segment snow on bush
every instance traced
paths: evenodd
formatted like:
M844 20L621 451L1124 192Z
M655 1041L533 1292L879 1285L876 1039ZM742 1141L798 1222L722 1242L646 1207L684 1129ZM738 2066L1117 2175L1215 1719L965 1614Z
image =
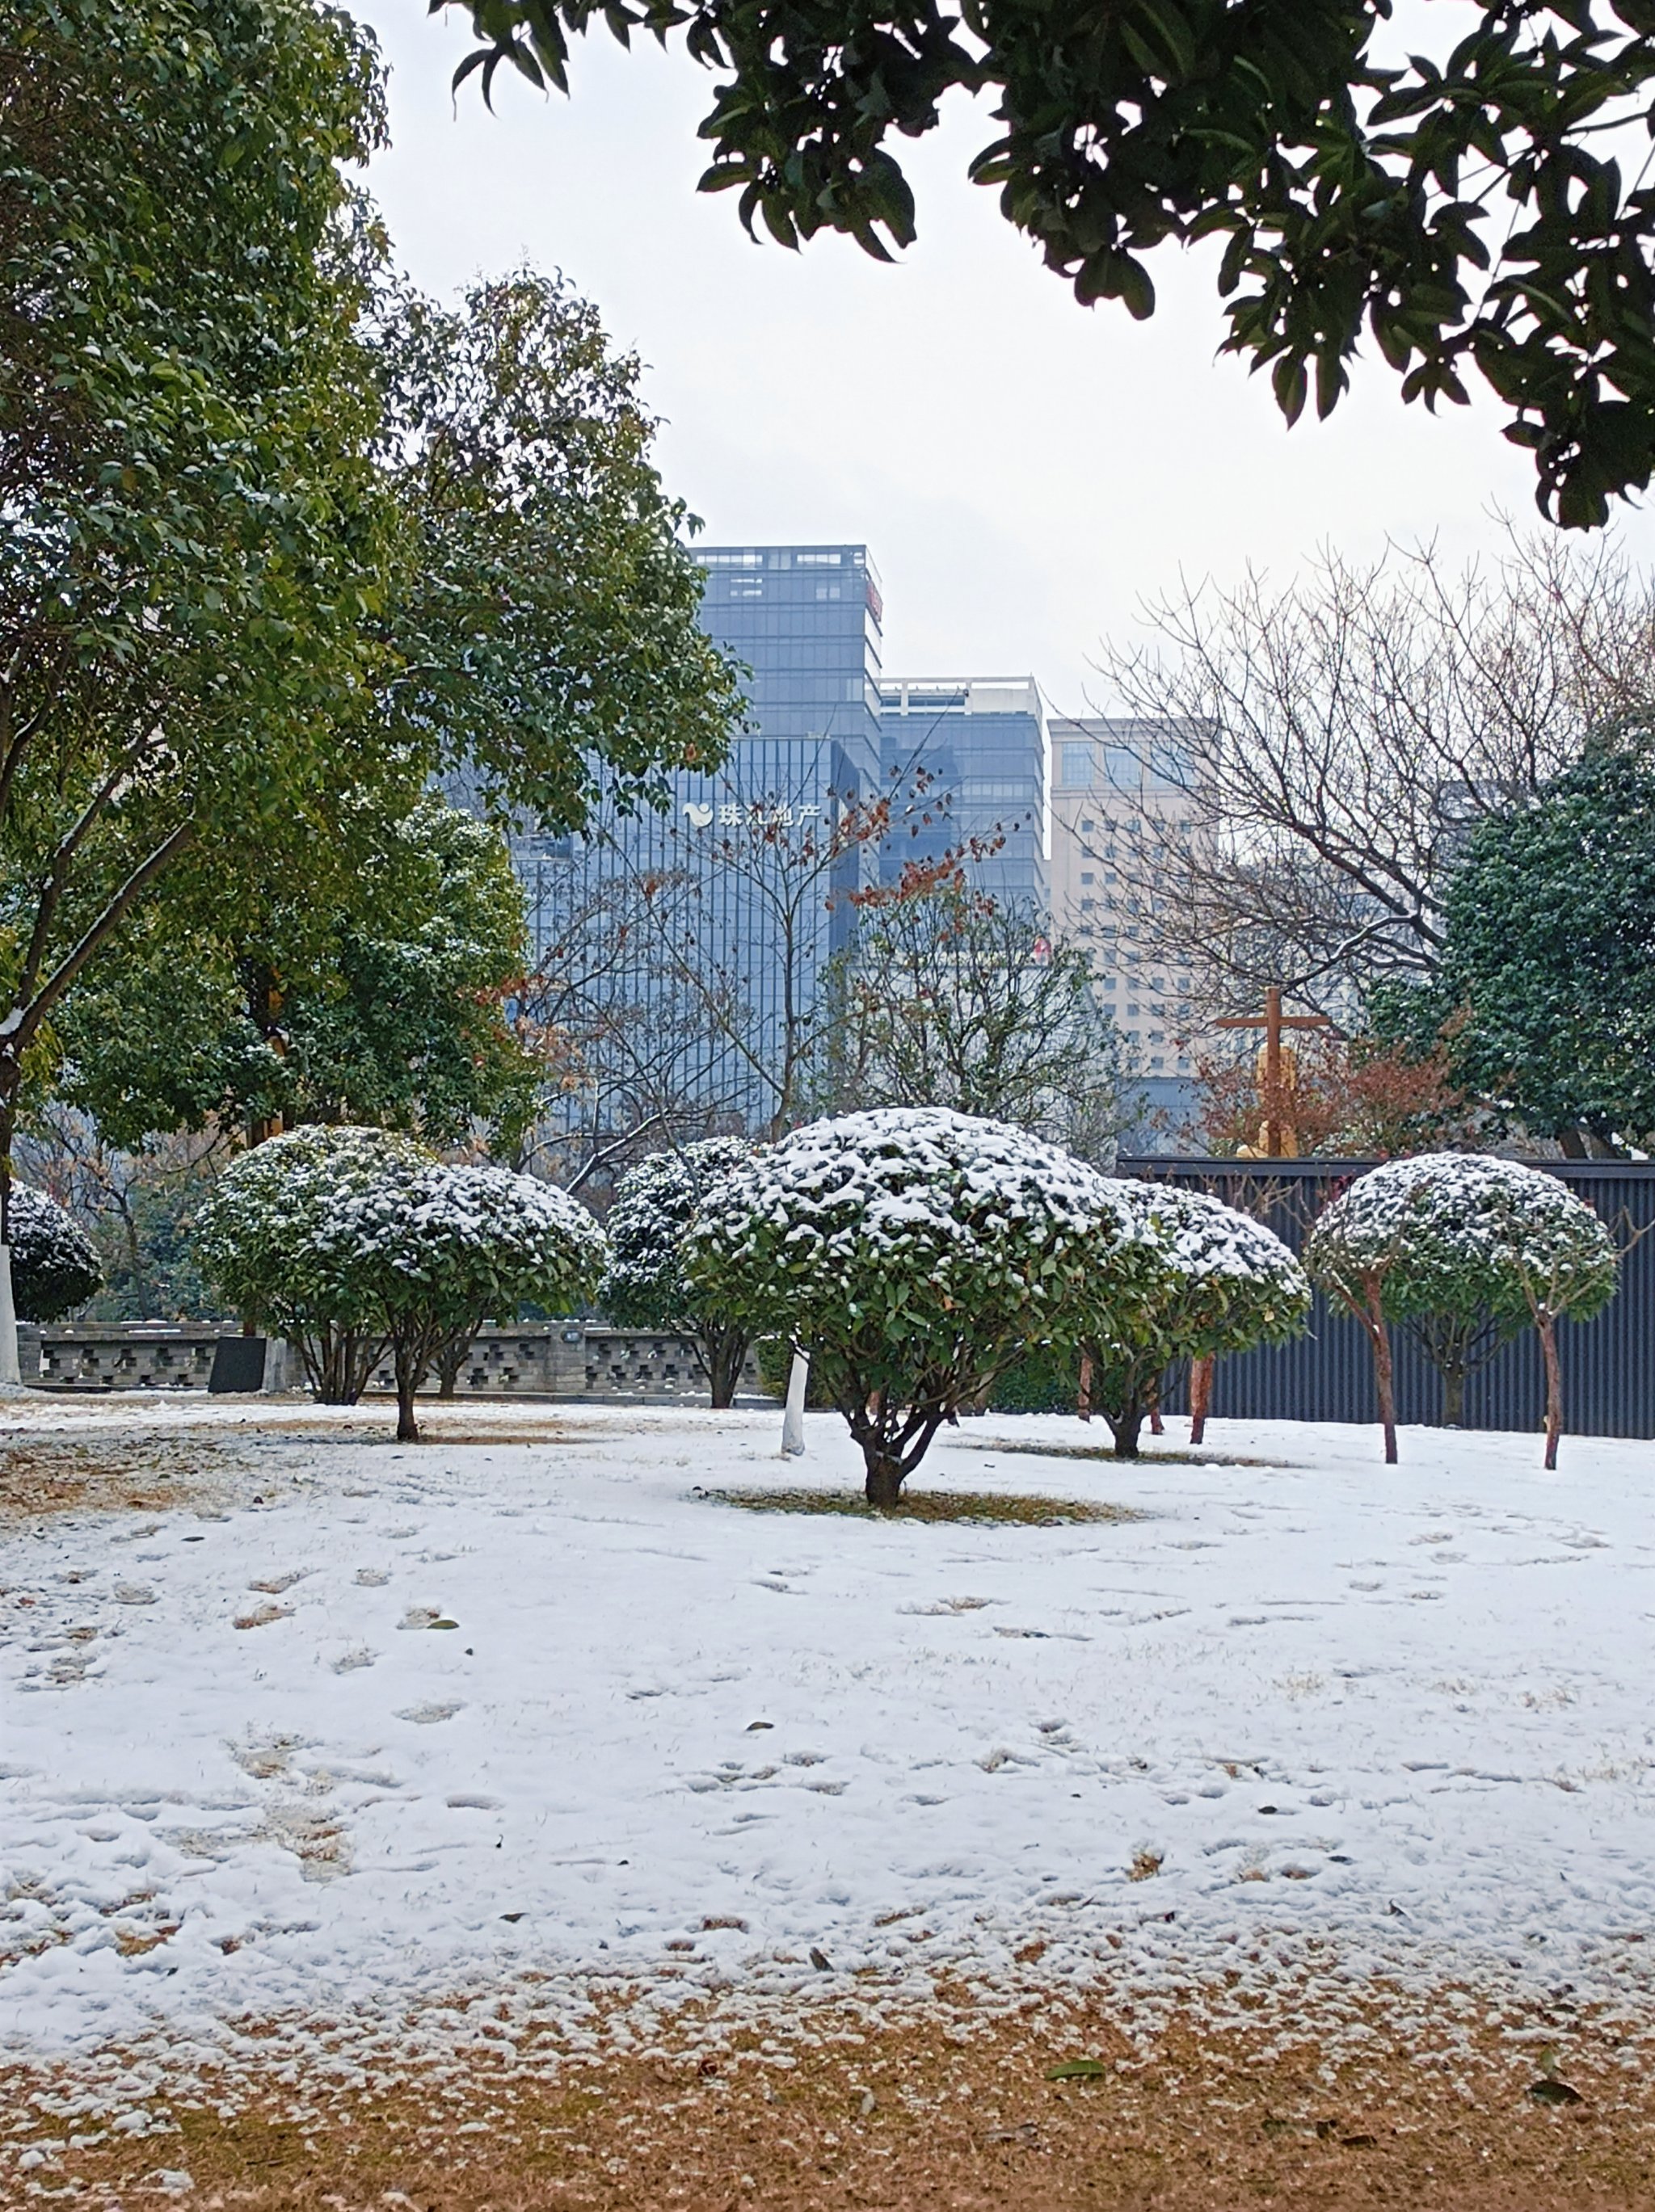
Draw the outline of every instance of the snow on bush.
M1147 1304L1123 1307L1106 1297L1080 1332L1081 1350L1091 1363L1090 1398L1110 1422L1118 1455L1135 1455L1141 1424L1159 1395L1161 1376L1170 1364L1284 1340L1301 1330L1311 1299L1310 1282L1287 1247L1264 1224L1203 1192L1134 1179L1111 1185L1139 1242L1153 1249L1161 1265ZM1104 1279L1112 1273L1113 1246L1104 1247Z
M14 1184L9 1193L9 1226L14 1299L18 1319L43 1324L55 1322L89 1299L103 1284L103 1271L91 1241L61 1206L33 1188Z
M609 1244L609 1263L598 1300L611 1319L622 1327L669 1329L693 1336L709 1382L714 1407L730 1406L751 1339L750 1331L700 1298L684 1272L684 1238L707 1188L752 1158L754 1147L744 1139L724 1136L648 1156L624 1176L605 1224Z
M397 1165L344 1195L313 1230L313 1249L322 1269L350 1291L392 1353L399 1399L399 1439L418 1441L413 1401L443 1341L458 1334L473 1334L487 1316L513 1317L525 1303L566 1312L590 1294L602 1274L607 1250L604 1233L586 1209L563 1190L497 1166Z
M306 1125L270 1139L241 1155L226 1170L198 1221L194 1241L203 1271L236 1310L298 1346L312 1386L325 1402L355 1403L386 1342L356 1278L319 1244L319 1232L352 1198L396 1174L406 1176L433 1162L429 1152L410 1138L374 1127Z
M1066 1334L1080 1307L1095 1315L1108 1289L1123 1304L1142 1294L1157 1266L1149 1247L1135 1243L1111 1182L1053 1146L1011 1126L938 1109L887 1109L822 1121L796 1131L755 1157L708 1194L685 1240L685 1273L697 1293L758 1332L777 1331L812 1357L816 1377L844 1417L866 1459L868 1503L891 1506L942 1422L987 1389L1026 1341Z
M1547 1377L1547 1468L1555 1467L1561 1420L1561 1375L1555 1323L1565 1313L1584 1320L1602 1309L1616 1288L1617 1259L1611 1237L1596 1214L1557 1177L1519 1163L1486 1156L1444 1153L1390 1162L1358 1179L1317 1220L1305 1254L1312 1278L1360 1321L1373 1348L1388 1463L1396 1457L1389 1322L1439 1315L1465 1320L1482 1313L1495 1322L1531 1322L1539 1334Z

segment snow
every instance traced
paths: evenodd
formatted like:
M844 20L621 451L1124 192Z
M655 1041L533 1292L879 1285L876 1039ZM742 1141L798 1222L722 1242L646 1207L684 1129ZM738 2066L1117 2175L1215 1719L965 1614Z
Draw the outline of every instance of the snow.
M780 1415L474 1405L433 1411L434 1443L396 1447L383 1405L351 1411L126 1401L0 1408L0 1437L27 1425L94 1444L137 1435L215 1443L235 1461L220 1503L3 1524L0 1557L0 2042L41 2051L219 2050L248 2019L382 2019L449 1991L599 1974L661 1996L838 1988L922 1994L939 1973L992 1980L1036 1936L1048 1979L1111 1972L1145 1990L1295 1956L1336 1977L1515 1978L1586 2001L1633 1992L1655 1929L1648 1643L1655 1597L1647 1443L1571 1438L1561 1474L1543 1474L1536 1437L1404 1431L1401 1467L1384 1469L1372 1430L1214 1420L1203 1462L1180 1463L1182 1422L1139 1467L1005 1449L1102 1443L1074 1419L988 1417L946 1433L912 1486L1041 1493L1129 1506L1142 1518L1047 1528L751 1514L697 1491L858 1484L861 1462L836 1415L808 1416L804 1461L778 1459Z
M1385 1280L1387 1308L1419 1313L1451 1312L1482 1303L1497 1311L1595 1312L1614 1294L1616 1263L1614 1242L1591 1207L1556 1177L1521 1163L1491 1156L1437 1152L1383 1164L1358 1178L1317 1219L1306 1252L1311 1275L1359 1297L1363 1278Z

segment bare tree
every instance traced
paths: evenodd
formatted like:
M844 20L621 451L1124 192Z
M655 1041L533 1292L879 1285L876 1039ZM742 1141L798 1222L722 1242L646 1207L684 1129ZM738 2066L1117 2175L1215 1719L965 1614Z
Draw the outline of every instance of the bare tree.
M1126 1043L1098 1001L1089 956L1055 939L1050 918L1025 902L1000 902L969 889L960 872L925 891L865 902L855 942L831 963L825 994L830 1020L818 1097L829 1111L885 1105L938 1105L1013 1122L1111 1169L1120 1133L1134 1117Z
M1378 983L1428 976L1441 952L1443 883L1477 818L1524 799L1575 759L1590 731L1655 701L1655 594L1615 544L1512 538L1500 560L1452 572L1433 547L1396 550L1365 567L1330 553L1305 580L1277 590L1256 574L1235 588L1191 587L1147 609L1155 639L1143 650L1107 650L1101 666L1131 715L1158 725L1154 790L1126 787L1112 801L1122 907L1132 912L1147 951L1188 963L1202 978L1208 1011L1237 1005L1273 981L1337 1017Z

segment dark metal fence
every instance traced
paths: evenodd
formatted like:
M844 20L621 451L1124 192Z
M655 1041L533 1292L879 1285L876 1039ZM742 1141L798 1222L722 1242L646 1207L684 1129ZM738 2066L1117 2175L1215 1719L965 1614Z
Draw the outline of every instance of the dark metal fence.
M1597 1212L1622 1252L1619 1291L1603 1314L1588 1322L1562 1322L1558 1334L1564 1364L1566 1428L1579 1434L1655 1438L1655 1163L1538 1161L1530 1164L1555 1174ZM1330 1309L1318 1293L1306 1334L1288 1344L1223 1358L1216 1364L1212 1411L1218 1415L1366 1423L1378 1419L1370 1351L1366 1336L1351 1316ZM1122 1159L1120 1173L1199 1188L1263 1220L1297 1252L1322 1208L1375 1162L1359 1160L1254 1160L1143 1157ZM1526 1329L1467 1382L1463 1419L1467 1428L1535 1431L1542 1425L1545 1388L1534 1331ZM1407 1327L1394 1329L1398 1419L1407 1423L1434 1423L1441 1419L1441 1382ZM1183 1383L1169 1410L1183 1408Z

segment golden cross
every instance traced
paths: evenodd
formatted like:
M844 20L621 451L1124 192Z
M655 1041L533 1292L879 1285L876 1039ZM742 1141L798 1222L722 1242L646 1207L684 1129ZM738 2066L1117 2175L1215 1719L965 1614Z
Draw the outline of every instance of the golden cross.
M1212 1026L1221 1029L1263 1029L1265 1035L1264 1059L1265 1157L1280 1158L1284 1152L1284 1133L1279 1114L1282 1086L1282 1030L1288 1029L1328 1029L1333 1025L1323 1015L1284 1015L1281 988L1271 985L1265 993L1265 1010L1261 1016L1220 1018Z

